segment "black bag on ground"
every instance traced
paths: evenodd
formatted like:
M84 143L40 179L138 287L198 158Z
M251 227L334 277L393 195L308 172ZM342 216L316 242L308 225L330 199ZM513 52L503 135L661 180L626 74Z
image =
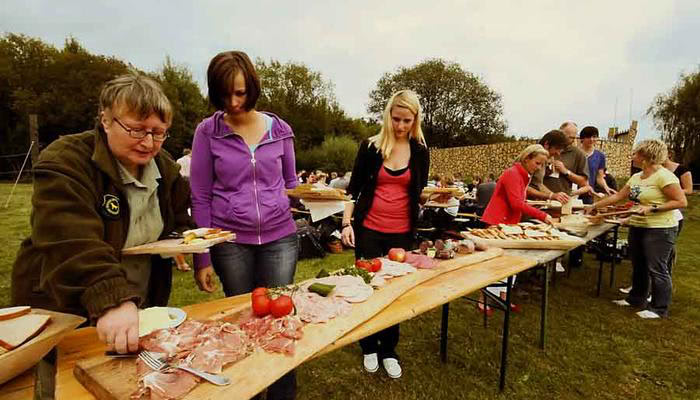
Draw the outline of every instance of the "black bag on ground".
M303 259L325 257L326 253L320 241L320 234L317 229L308 224L307 220L296 220L298 243L298 247L299 251L298 255L298 259Z

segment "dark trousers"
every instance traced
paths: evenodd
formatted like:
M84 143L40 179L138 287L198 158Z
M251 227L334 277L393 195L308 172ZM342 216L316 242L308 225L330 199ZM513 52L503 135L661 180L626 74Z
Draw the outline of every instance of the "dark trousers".
M671 253L669 257L668 264L669 275L672 275L673 269L673 267L676 261L676 254L675 243L674 241L674 245L671 251ZM683 220L679 220L678 223L676 236L676 240L677 240L681 232L683 224Z
M668 309L671 302L672 283L668 268L668 260L675 242L677 228L650 228L630 227L628 239L630 255L633 267L632 288L626 300L633 306L644 306L651 290L652 302L647 308L661 316L668 316Z
M227 297L250 292L257 287L275 287L289 284L293 282L298 254L298 247L297 234L295 233L266 244L258 245L239 244L226 242L215 246L210 249L213 266L222 283L223 289ZM296 373L293 369L267 388L267 400L274 400L281 399L286 400L295 398L297 388Z
M409 251L412 245L412 235L410 232L397 234L379 232L365 228L357 229L355 254L356 258L366 258L364 259L386 256L390 248L402 248ZM399 325L397 324L369 336L359 341L363 354L367 354L378 353L379 359L390 358L398 358L395 349L399 340Z

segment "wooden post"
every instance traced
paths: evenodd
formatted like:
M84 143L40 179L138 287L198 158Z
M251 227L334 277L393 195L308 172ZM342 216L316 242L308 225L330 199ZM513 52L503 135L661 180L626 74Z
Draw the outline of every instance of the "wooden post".
M33 142L34 144L31 149L32 168L38 162L39 150L38 125L38 118L37 114L29 114L29 125L30 143Z

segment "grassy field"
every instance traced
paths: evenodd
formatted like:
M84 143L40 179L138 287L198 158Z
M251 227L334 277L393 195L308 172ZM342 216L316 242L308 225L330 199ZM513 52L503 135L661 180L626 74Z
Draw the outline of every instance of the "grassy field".
M700 271L696 257L700 250L700 200L693 198L686 216L686 224L678 243L679 261L674 272L674 295L670 319L661 321L640 320L631 310L615 306L610 300L620 298L615 290L606 287L599 299L595 297L597 263L587 255L585 268L573 271L571 278L560 276L550 291L548 345L544 352L537 347L539 331L539 296L535 294L523 302L523 312L512 317L507 390L501 395L497 390L502 314L496 313L487 329L483 328L480 316L469 302L462 300L451 303L448 363L442 364L439 359L440 310L436 309L403 323L401 341L398 348L405 374L401 379L392 380L381 371L371 375L362 371L359 345L352 345L304 364L299 369L299 399L364 399L371 398L394 399L619 399L700 399L700 382L697 377L700 370ZM18 188L8 209L0 209L0 305L9 302L9 277L18 244L28 233L31 186L23 185ZM184 305L220 297L221 293L206 295L196 289L190 273L177 272L171 305ZM323 259L299 262L296 280L301 280L315 274L321 267L332 269L350 262L353 254L346 252ZM618 270L618 287L630 282L630 265L625 261ZM4 206L11 185L0 184L0 207Z

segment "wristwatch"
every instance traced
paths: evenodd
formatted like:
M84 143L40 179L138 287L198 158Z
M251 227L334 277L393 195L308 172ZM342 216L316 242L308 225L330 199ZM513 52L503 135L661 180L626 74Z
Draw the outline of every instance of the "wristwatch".
M653 204L651 207L651 212L654 213L659 211L659 206L657 204Z
M566 170L563 174L567 177L569 177L571 175L571 171L570 170Z

